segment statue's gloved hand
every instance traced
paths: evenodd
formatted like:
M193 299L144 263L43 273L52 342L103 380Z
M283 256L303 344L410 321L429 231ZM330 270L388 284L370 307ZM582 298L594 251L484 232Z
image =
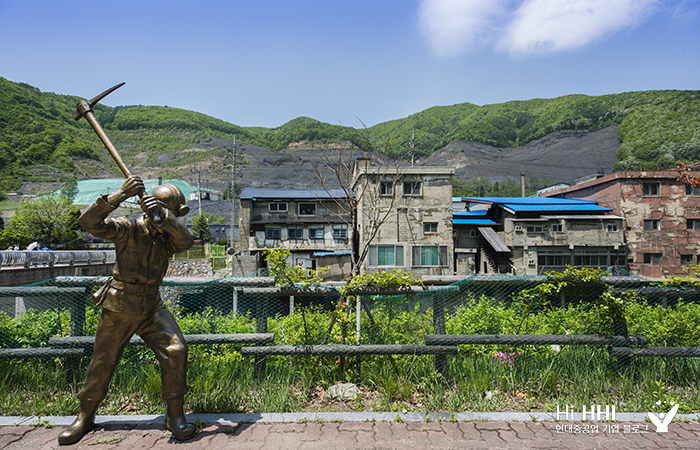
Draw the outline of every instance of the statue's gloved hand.
M149 217L153 217L154 214L157 214L162 221L165 217L165 212L164 210L158 201L154 196L149 194L140 199L139 203L142 209Z
M121 188L121 189L128 198L138 195L138 192L145 191L144 182L140 177L132 175L125 180Z

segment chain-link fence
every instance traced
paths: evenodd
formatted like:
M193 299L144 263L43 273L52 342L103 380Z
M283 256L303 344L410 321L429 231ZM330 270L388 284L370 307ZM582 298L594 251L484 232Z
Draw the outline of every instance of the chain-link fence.
M700 372L700 291L693 285L654 282L630 276L608 276L592 279L559 277L473 276L450 285L417 289L361 291L347 298L331 287L276 288L271 277L226 277L203 283L164 282L160 292L190 343L188 409L197 412L283 411L331 408L386 410L499 410L552 411L556 405L617 405L618 410L644 411L678 402L684 412L698 411L700 396L696 389ZM32 285L0 288L0 404L5 414L69 414L89 359L100 309L91 303L91 293L104 283L107 277L61 277ZM152 352L138 339L131 339L115 375L107 403L111 412L159 410L159 368ZM360 384L362 394L343 407L324 397L326 387L345 380Z

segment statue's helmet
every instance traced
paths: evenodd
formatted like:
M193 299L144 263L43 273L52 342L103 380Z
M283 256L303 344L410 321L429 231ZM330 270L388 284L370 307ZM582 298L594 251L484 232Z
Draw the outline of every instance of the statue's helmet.
M164 184L156 187L151 193L157 200L161 206L168 209L173 212L176 216L181 217L187 214L191 209L184 203L186 203L184 195L180 189L174 185L170 184Z

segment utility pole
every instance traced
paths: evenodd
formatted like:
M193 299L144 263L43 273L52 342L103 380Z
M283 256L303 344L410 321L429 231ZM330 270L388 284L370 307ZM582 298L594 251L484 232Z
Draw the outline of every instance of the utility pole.
M201 196L202 196L201 189L201 168L200 163L198 163L197 176L198 201L198 205L199 213L200 217L202 215Z
M412 136L411 140L409 142L411 149L411 164L412 168L414 166L415 154L415 127L413 127Z
M237 214L236 212L237 198L236 179L237 173L236 174L238 154L238 146L236 139L236 134L234 134L233 144L229 146L231 150L231 178L232 176L231 185L231 189L230 193L232 205L231 220L230 243L229 251L233 253L235 240L234 233L235 225L237 222Z
M236 219L236 165L237 153L236 134L234 134L234 139L232 151L233 152L232 165L232 178L231 191L230 193L232 205L231 220L231 243L230 248L235 250L234 243L234 234Z

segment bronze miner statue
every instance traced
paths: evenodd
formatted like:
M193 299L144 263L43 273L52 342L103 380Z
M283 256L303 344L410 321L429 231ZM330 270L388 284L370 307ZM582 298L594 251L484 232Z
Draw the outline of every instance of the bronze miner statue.
M97 327L93 357L88 367L83 388L77 396L80 401L80 410L76 420L57 437L60 445L76 444L93 426L99 403L105 398L111 378L127 343L136 332L153 351L161 366L162 384L161 394L167 405L165 424L177 439L185 440L195 436L195 427L186 421L183 410L184 395L187 391L187 344L179 327L161 299L159 289L167 270L169 258L174 254L189 249L193 244L194 238L178 218L189 212L183 193L174 185L166 184L157 187L148 196L141 178L131 175L114 147L95 118L92 108L100 99L125 83L120 83L89 101L82 100L78 104L75 119L86 118L114 158L127 179L118 191L110 195L103 195L81 215L78 222L87 231L98 237L114 241L117 258L111 279L94 296L98 305L102 305L102 314ZM140 197L139 203L146 214L136 219L108 217L122 202L136 195Z
M116 248L117 259L112 275L107 284L95 293L96 303L102 306L102 314L97 328L93 358L88 367L83 388L77 396L80 401L80 411L75 422L58 436L59 444L66 445L79 441L94 425L97 408L106 395L109 383L125 347L135 332L154 352L161 365L162 381L161 394L167 405L165 424L177 439L184 440L195 436L195 427L186 421L183 411L183 398L187 390L187 345L180 329L159 295L159 289L168 266L168 260L173 254L189 249L193 244L193 237L178 218L188 212L183 193L174 185L166 184L159 186L139 201L146 214L134 220L123 217L108 218L109 213L144 187L140 177L130 176L116 193L99 197L80 217L79 224L87 231L98 237L113 241ZM155 212L163 221L159 226L148 216Z

